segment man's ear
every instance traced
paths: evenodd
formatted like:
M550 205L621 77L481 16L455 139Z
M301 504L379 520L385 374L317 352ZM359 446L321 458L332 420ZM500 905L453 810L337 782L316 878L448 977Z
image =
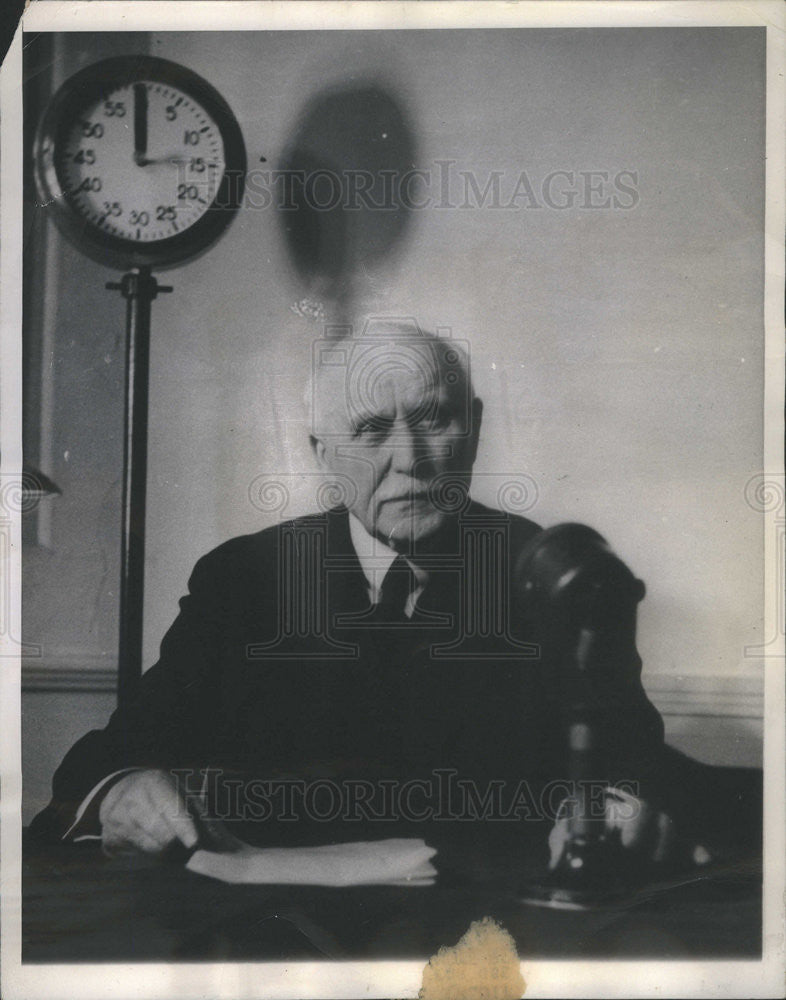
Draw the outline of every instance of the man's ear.
M469 468L471 469L474 464L476 458L483 412L483 405L482 400L478 397L474 397L471 406L471 421L470 434L468 444L468 450Z
M313 435L309 435L309 442L317 464L323 470L327 469L325 454L326 449L324 442L312 434Z

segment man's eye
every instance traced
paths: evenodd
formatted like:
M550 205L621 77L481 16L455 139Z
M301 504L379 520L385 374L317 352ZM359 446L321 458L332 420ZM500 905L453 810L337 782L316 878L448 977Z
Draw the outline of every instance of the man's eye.
M434 432L442 430L448 427L450 420L446 413L439 411L431 414L425 415L423 419L419 422L419 426L424 430L428 432Z
M360 422L355 426L354 433L356 437L383 436L388 433L392 425L392 422L383 418L372 418Z

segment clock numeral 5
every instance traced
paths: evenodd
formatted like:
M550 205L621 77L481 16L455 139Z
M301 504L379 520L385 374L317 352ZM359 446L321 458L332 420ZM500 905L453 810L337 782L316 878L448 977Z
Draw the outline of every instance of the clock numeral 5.
M176 218L176 210L175 206L169 206L159 205L156 210L156 219L160 221L174 221Z
M104 104L104 114L108 117L124 117L126 113L126 110L124 102L120 102L106 101Z

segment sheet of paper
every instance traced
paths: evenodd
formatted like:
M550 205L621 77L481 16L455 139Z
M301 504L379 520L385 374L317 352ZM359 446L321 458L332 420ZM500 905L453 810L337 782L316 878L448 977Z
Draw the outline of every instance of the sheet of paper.
M373 884L416 885L432 885L437 871L431 863L436 851L420 839L394 838L371 842L359 842L311 847L283 848L258 848L243 844L229 851L197 850L186 865L191 871L230 883L255 884L294 884L332 886L336 887Z

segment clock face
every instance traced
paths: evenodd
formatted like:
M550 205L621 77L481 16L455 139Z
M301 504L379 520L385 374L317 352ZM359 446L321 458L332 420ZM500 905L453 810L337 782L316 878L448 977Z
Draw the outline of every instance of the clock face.
M103 232L132 241L147 242L166 239L196 224L214 201L225 170L224 142L217 124L196 100L173 86L144 80L116 88L86 106L65 132L54 161L63 192L78 213Z
M64 234L95 260L113 267L171 266L201 253L221 235L240 206L245 179L246 157L242 134L231 109L210 84L185 67L155 57L131 56L114 58L89 66L65 82L51 101L37 129L33 149L35 178L42 202Z

